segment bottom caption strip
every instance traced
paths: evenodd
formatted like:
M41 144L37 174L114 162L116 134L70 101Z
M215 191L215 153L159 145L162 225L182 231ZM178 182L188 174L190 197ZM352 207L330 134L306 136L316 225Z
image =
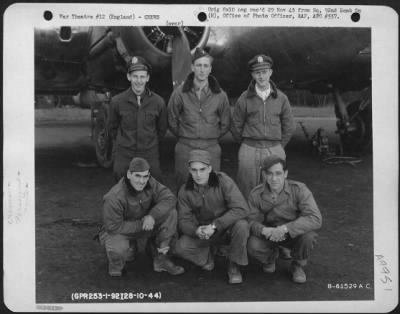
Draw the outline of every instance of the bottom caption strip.
M145 293L141 292L131 292L109 293L101 293L99 292L95 293L79 292L75 292L71 294L71 301L94 300L118 300L122 301L127 300L140 300L149 299L162 300L162 293L159 291L156 292Z

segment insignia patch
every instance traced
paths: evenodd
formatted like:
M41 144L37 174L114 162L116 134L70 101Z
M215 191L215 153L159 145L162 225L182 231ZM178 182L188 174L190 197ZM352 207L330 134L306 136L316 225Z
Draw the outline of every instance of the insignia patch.
M132 64L134 64L138 62L138 61L137 57L133 57L132 60Z
M263 57L261 56L260 55L257 59L258 64L259 63L263 62Z

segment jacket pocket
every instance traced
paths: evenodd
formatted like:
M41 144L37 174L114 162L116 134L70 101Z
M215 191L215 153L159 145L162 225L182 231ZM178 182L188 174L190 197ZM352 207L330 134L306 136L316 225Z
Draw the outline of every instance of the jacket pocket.
M270 125L269 130L270 136L273 138L280 139L281 137L281 123L280 118L276 116L273 116L269 118Z
M249 126L253 126L259 123L260 121L261 113L257 110L253 111L248 111L247 115L246 122Z
M127 110L125 111L121 111L121 127L126 130L132 130L136 128L137 126L137 120L136 113L132 111Z

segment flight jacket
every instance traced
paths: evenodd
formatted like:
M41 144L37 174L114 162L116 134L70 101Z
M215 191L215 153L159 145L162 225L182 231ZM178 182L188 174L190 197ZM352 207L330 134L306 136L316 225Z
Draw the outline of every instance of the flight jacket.
M168 115L164 100L157 94L146 88L140 99L140 107L138 101L138 97L134 93L130 87L127 90L115 96L111 100L110 125L110 130L112 138L118 147L122 147L134 151L146 151L158 146L160 138L164 136L168 127Z
M207 185L203 187L197 185L190 177L187 183L180 188L178 195L178 224L180 231L184 234L195 237L196 233L196 229L201 225L206 225L213 222L216 226L217 230L224 230L237 221L248 217L249 211L248 205L238 188L232 179L223 172L216 172L212 171Z
M312 194L305 184L296 181L286 180L283 189L276 200L274 201L270 190L266 183L260 184L251 190L248 201L251 213L249 217L251 233L261 237L261 232L264 226L271 227L279 226L285 224L291 237L293 238L307 232L319 229L322 225L322 217L320 211Z
M166 187L153 178L150 178L145 188L141 191L136 191L132 186L125 175L104 197L103 200L103 229L111 234L115 234L130 235L142 231L142 218L147 215L151 215L156 222L166 215L171 211L176 208L176 199L173 193Z
M238 99L234 107L232 118L231 131L235 139L239 141L244 141L252 146L257 146L257 142L268 142L272 144L282 144L283 148L288 143L295 129L295 125L289 101L286 95L276 87L274 83L270 80L271 92L267 99L264 102L257 94L255 87L255 81L253 80L246 91L244 91Z
M221 88L216 78L211 75L208 78L208 86L209 86L205 100L199 100L194 90L194 75L192 72L183 83L174 90L169 100L168 107L168 121L169 129L176 137L187 139L217 140L228 132L230 125L230 110L228 98L226 94Z

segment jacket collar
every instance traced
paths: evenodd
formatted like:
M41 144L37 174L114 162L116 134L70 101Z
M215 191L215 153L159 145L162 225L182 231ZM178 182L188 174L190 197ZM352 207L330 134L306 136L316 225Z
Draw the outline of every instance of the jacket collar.
M210 188L214 188L219 186L220 182L218 175L215 171L211 171L210 174L208 182L206 186L206 189ZM187 181L185 185L185 189L188 190L199 190L198 186L194 181L191 175L189 173Z
M253 79L250 83L247 90L247 98L251 98L257 95L257 94L255 87L256 81ZM277 97L278 90L274 82L270 80L270 85L271 91L270 95L274 98L278 98Z
M208 77L208 82L210 90L214 93L219 93L221 92L221 88L217 80L214 76L210 75ZM189 74L184 82L182 89L183 92L189 92L194 86L194 74L193 72Z
M120 179L124 181L123 185L124 184L129 194L136 196L143 191L144 191L151 188L151 186L150 182L151 178L150 178L145 187L142 191L137 191L131 184L129 180L126 175L125 175L123 179Z
M279 203L289 198L291 194L290 186L289 185L287 179L285 179L284 187L283 188L275 202L275 205L277 201ZM264 184L264 189L262 194L262 198L272 203L274 203L274 201L272 198L272 193L266 181Z
M137 95L133 92L132 87L129 87L127 90L127 94L128 100L133 102L136 103L137 101ZM151 97L153 94L153 92L149 89L146 87L144 91L141 95L142 99L145 97Z

